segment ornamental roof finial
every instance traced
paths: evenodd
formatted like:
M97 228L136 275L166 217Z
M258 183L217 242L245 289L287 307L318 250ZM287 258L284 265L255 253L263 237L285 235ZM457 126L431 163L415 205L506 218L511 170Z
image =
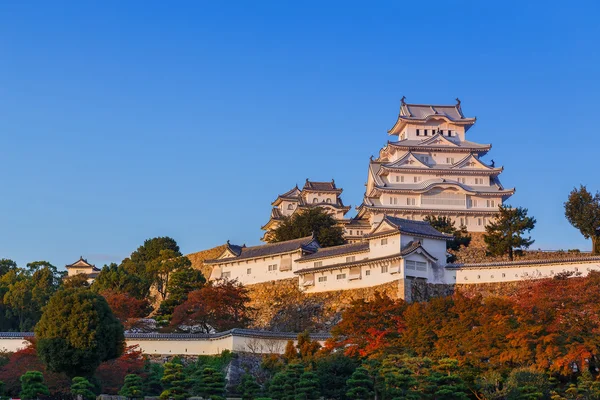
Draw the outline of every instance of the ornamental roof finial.
M230 245L230 240L228 239L226 243L228 245Z
M306 183L310 182L309 181L309 178L306 178Z
M335 182L333 177L331 181L331 182L333 186L335 186Z
M372 162L374 158L374 157L372 154L370 157L370 161Z
M491 167L494 168L495 166L495 162L492 158L491 160Z
M457 96L456 100L457 104L456 102L456 107L459 108L461 107L461 102L459 98Z
M401 104L402 106L407 104L405 102L406 96L403 96L401 99Z

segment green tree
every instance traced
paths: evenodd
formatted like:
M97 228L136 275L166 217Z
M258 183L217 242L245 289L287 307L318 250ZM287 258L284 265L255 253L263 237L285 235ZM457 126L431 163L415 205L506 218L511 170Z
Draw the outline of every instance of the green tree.
M187 257L181 256L176 252L172 250L161 250L159 256L147 263L147 272L152 283L156 285L156 288L161 297L161 300L165 300L169 293L169 289L173 287L170 284L170 279L175 272L182 269L191 269L191 262Z
M259 395L261 388L259 384L258 384L254 375L246 373L242 376L240 385L238 387L238 391L241 395L242 400L254 400Z
M575 228L579 230L584 237L592 240L592 254L600 254L600 192L593 195L587 190L586 186L581 185L579 189L575 188L570 192L568 199L564 204L565 210L565 215L567 219Z
M420 399L420 394L415 390L419 383L417 379L414 376L413 372L405 363L406 357L391 355L383 360L380 370L380 374L383 378L384 388L384 392L387 397L394 399Z
M304 211L295 213L290 217L284 217L280 225L271 232L271 237L270 242L278 242L296 239L309 236L315 234L320 246L325 247L338 245L346 243L343 237L343 230L335 219L323 209L317 207Z
M161 302L159 312L160 315L169 315L173 313L174 308L186 301L190 292L201 289L207 281L201 271L191 268L191 266L185 266L173 272L168 282L167 293L168 291L168 298Z
M17 264L15 261L8 259L2 258L4 259L0 259L0 276L4 275L5 274L11 270L13 270L17 269Z
M300 377L295 389L296 396L295 397L296 400L315 400L321 397L318 377L314 372L310 371L305 371Z
M163 386L161 380L163 376L164 372L164 367L160 364L151 362L148 360L146 360L144 365L143 382L143 394L150 396L159 396L163 390Z
M283 400L286 396L286 390L285 388L287 380L286 372L282 371L275 374L271 380L268 389L270 397L276 400Z
M531 368L518 368L511 371L506 381L507 400L534 400L546 398L549 396L550 388L548 380L545 373Z
M107 290L111 290L122 293L127 293L133 297L140 299L146 298L148 294L149 285L141 276L128 272L124 266L113 263L109 265L105 265L91 286L93 290L99 293Z
M44 395L48 396L50 393L47 387L44 383L44 379L42 373L38 371L29 371L20 377L21 385L21 390L20 395L21 399L26 400L33 400L38 399L40 395Z
M347 381L347 389L346 395L349 399L358 400L368 400L372 399L374 394L373 387L373 381L369 375L368 371L362 366L356 369L351 376Z
M218 400L224 398L225 390L225 380L222 373L213 368L204 368L199 378L199 381L196 387L196 393L206 399Z
M427 215L424 220L430 223L430 225L440 232L453 235L454 239L445 243L448 250L457 251L462 247L468 247L471 241L471 236L464 225L456 229L455 222L448 217L444 216L435 216ZM451 254L447 258L447 262L456 262L456 256Z
M142 379L140 376L133 374L127 374L125 378L123 386L119 392L119 395L125 397L129 399L143 399L144 397L143 384Z
M528 210L521 207L513 208L501 205L496 219L485 227L486 231L484 238L489 253L493 255L508 255L509 260L514 260L514 250L521 250L529 247L535 241L528 237L524 237L525 232L530 232L534 227L536 222L535 218L527 216Z
M160 400L186 400L189 396L188 389L189 383L183 372L183 366L178 363L169 362L164 364L164 374L161 381L165 389L160 395Z
M320 382L320 389L324 398L329 399L336 399L345 400L347 391L346 382L351 377L357 366L356 361L340 352L336 352L326 357L320 357L315 360L315 370Z
M91 390L94 386L87 379L83 377L75 377L72 381L71 390L71 394L78 400L92 400L96 399L95 393Z
M122 354L124 347L124 336L123 327L113 314L105 299L92 291L81 289L69 289L57 292L49 301L40 320L35 328L38 355L49 370L57 372L63 372L72 377L79 376L91 376L101 362L116 358Z

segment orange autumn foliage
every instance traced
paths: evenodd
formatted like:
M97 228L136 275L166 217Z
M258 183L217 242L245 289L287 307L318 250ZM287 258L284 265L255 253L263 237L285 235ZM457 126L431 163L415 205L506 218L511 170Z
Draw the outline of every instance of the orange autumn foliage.
M120 292L112 290L105 290L100 293L106 300L114 315L123 325L125 329L129 329L135 325L139 319L145 317L151 310L149 301L145 299L138 299L125 292Z
M123 385L126 375L131 374L141 375L143 373L145 360L143 354L137 345L133 346L128 346L120 357L116 359L103 362L98 368L94 374L100 383L104 394L116 395Z
M498 297L464 296L459 293L449 297L433 299L426 303L407 304L379 295L372 301L357 301L343 313L342 320L332 331L333 338L327 343L326 349L343 348L347 355L364 357L395 352L406 352L420 356L456 359L461 365L480 369L509 370L516 367L529 366L566 376L589 367L593 369L600 366L600 272L592 272L586 277L569 277L565 276L528 282L513 297Z

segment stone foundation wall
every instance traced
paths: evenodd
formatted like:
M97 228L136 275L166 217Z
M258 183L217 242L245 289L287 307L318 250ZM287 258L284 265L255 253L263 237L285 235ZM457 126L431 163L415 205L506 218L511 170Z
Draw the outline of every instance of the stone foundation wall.
M312 332L328 332L340 319L341 312L356 299L372 299L376 292L383 293L395 299L403 297L403 291L399 281L395 281L373 287L357 289L306 294L299 289L298 278L257 284L247 286L251 300L250 306L255 308L253 325L251 327L255 329L264 329L283 332L301 332L305 330Z

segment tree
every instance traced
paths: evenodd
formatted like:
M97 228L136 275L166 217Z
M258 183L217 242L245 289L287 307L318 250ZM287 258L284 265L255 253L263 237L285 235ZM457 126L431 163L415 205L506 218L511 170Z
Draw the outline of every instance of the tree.
M90 287L90 283L88 282L88 278L87 274L83 273L73 275L65 278L63 281L63 287L66 288L86 288Z
M349 357L347 357L340 352L336 352L324 357L318 357L315 361L315 370L320 382L320 391L324 398L329 399L336 399L345 400L347 391L346 382L352 375L356 368L356 361Z
M383 377L384 389L385 394L390 398L398 398L410 400L416 400L420 398L419 393L415 389L419 382L417 380L413 375L413 372L406 364L407 357L392 355L390 355L383 360L379 373Z
M343 236L343 229L339 226L337 221L328 213L324 209L316 207L305 211L295 213L290 217L285 217L277 228L272 231L270 242L278 242L296 239L309 236L315 234L318 242L323 247L339 245L345 243Z
M269 393L270 397L276 400L282 400L286 397L286 393L285 386L288 379L285 372L282 371L275 374L271 380L269 386Z
M506 382L508 400L533 400L546 398L549 394L549 384L545 374L532 368L520 368L512 370Z
M196 393L205 399L219 400L224 399L225 389L225 380L222 373L213 368L204 368L201 373L199 381L196 387Z
M125 381L126 376L130 374L143 375L149 380L156 380L158 388L154 387L149 393L158 396L162 392L162 388L160 384L160 379L162 376L162 369L156 363L158 370L158 376L154 375L154 369L147 370L146 360L142 352L137 345L133 345L126 348L122 355L117 358L103 362L97 369L94 376L101 385L102 393L116 395L122 387Z
M184 400L188 398L189 394L187 390L188 383L183 372L183 366L178 363L169 362L164 364L164 374L161 381L165 389L160 395L160 400Z
M236 281L226 281L215 283L209 283L201 289L189 293L187 300L175 308L170 326L179 328L183 325L196 328L204 333L210 333L213 329L219 331L245 327L250 321L251 308L247 305L250 300L247 289Z
M314 372L310 371L305 371L300 377L298 382L296 386L296 393L295 400L316 400L321 397L318 377Z
M377 292L372 300L356 299L342 314L342 319L332 330L332 336L327 345L331 347L344 349L345 354L349 356L366 356L399 346L400 335L405 328L403 313L407 306L404 301L391 299L388 295Z
M581 185L579 189L575 188L570 192L568 199L564 204L565 208L565 215L567 219L575 228L579 230L584 237L592 240L592 254L600 254L600 192L593 195L587 190L586 186Z
M106 301L103 297L85 289L68 289L56 293L49 301L40 320L34 329L37 340L37 352L40 358L51 371L64 372L71 377L80 376L91 376L101 362L119 357L124 350L124 336L122 324L116 319Z
M172 274L169 280L167 290L168 294L168 298L160 303L159 315L172 315L174 308L181 304L186 300L189 293L202 288L207 281L201 271L191 268L191 266L188 266L175 270Z
M17 269L17 264L15 261L8 259L3 258L1 259L0 260L0 276L4 275L5 274L11 270L13 270Z
M530 232L534 227L536 222L535 218L527 216L528 209L520 207L514 208L513 207L500 205L499 212L495 220L486 226L486 232L484 235L484 240L487 246L488 252L493 255L508 255L509 260L513 260L514 249L520 250L527 248L535 242L529 237L523 237L524 232Z
M455 222L448 217L444 216L435 216L427 215L424 220L430 223L430 225L440 232L453 235L454 239L446 242L446 247L448 250L457 251L462 247L468 247L471 241L471 236L464 225L457 229L455 226ZM456 256L451 254L447 258L447 262L452 262L456 261Z
M171 276L177 271L186 268L191 268L191 261L187 258L172 250L167 249L165 250L161 250L159 256L147 263L147 272L152 283L156 285L156 288L161 297L161 300L165 300L169 293L169 289L173 286L169 284Z
M351 377L347 381L347 385L348 389L346 395L349 399L356 400L369 400L373 398L373 383L371 378L365 368L361 366L356 369L353 373Z
M22 389L20 395L21 399L26 400L34 400L38 399L40 395L44 395L48 396L50 393L47 387L44 383L44 379L42 373L38 371L29 371L20 377L21 385Z
M149 285L141 276L127 271L125 267L112 263L109 266L105 265L102 269L98 276L94 281L91 286L94 291L99 292L110 290L121 293L127 293L132 297L139 299L143 299L147 298Z
M259 393L261 388L259 384L258 384L254 375L246 373L242 376L240 385L238 387L238 391L241 395L242 400L253 400L257 397Z
M133 400L136 399L144 399L143 384L142 379L140 376L133 374L128 374L125 378L124 384L120 391L119 390L119 395Z
M94 387L86 378L80 377L76 377L72 379L71 394L78 400L95 400L96 396L92 390L90 390Z
M146 299L138 299L125 292L118 292L110 289L99 292L106 300L114 315L125 327L127 330L135 324L136 320L145 317L151 310L150 302Z

